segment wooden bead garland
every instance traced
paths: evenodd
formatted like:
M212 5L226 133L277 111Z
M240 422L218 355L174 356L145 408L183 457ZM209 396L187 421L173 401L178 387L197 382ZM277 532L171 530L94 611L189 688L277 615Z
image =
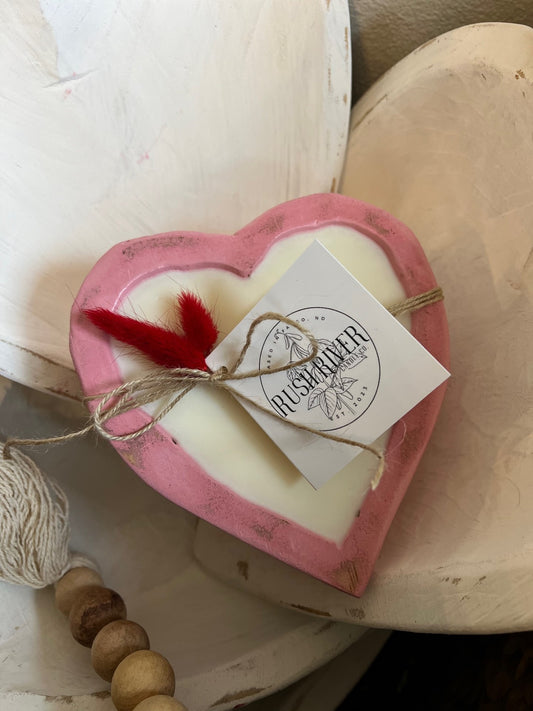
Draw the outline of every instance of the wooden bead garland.
M111 697L118 711L132 711L142 701L152 696L159 695L173 695L175 688L175 678L173 670L166 658L156 652L148 650L143 650L132 653L121 662L113 675L111 686Z
M56 584L56 605L69 619L72 636L82 645L91 647L91 658L94 669L104 679L111 682L111 696L117 711L188 711L181 703L172 697L175 689L175 674L168 660L160 654L149 649L149 639L144 629L136 623L126 620L126 605L118 593L104 586L100 575L89 568L81 567L69 570Z
M111 681L115 670L124 658L136 651L149 649L150 645L147 633L140 625L132 621L121 619L109 623L100 630L94 639L91 650L91 659L93 667L98 675L106 681Z
M72 606L69 615L71 633L75 640L84 646L90 647L98 632L111 621L126 618L126 606L119 594L112 590L98 585L92 585L81 589Z
M70 569L55 585L55 602L56 606L64 615L68 616L75 599L79 595L81 588L97 585L103 586L103 581L99 573L89 567L79 567Z

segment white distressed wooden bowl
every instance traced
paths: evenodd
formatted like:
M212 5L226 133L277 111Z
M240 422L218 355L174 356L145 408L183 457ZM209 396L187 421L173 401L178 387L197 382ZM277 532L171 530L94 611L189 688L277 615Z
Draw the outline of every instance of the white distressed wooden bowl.
M389 71L354 107L342 192L385 209L408 225L419 239L444 291L450 331L452 376L441 414L425 455L391 527L368 589L356 605L352 598L291 569L202 523L194 549L202 563L225 579L270 600L304 607L341 620L372 626L424 631L489 633L533 628L533 544L533 486L532 469L533 393L531 373L533 331L533 29L520 25L486 24L459 28L421 47ZM239 576L236 560L248 562L248 579Z
M55 0L0 4L0 44L4 53L0 73L3 98L0 189L1 205L0 373L31 387L74 396L80 393L68 350L69 312L80 284L99 257L115 244L126 239L178 229L232 233L272 206L300 195L333 190L338 186L345 150L349 118L351 70L347 0L248 0L243 4L228 0L163 3L143 0L125 5L108 0L68 3Z

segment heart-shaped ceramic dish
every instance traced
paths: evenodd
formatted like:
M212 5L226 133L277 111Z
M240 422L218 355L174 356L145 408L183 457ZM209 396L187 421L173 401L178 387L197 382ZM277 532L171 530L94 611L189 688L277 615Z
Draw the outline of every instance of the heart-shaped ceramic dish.
M126 370L120 368L113 341L91 326L81 311L97 307L122 311L139 286L166 273L188 275L198 269L215 277L220 272L230 273L244 289L271 252L305 234L311 237L327 229L340 228L343 240L357 252L362 240L384 255L391 268L389 281L397 280L408 298L436 287L435 278L420 245L408 228L386 213L367 204L337 195L325 194L301 198L273 208L234 235L175 232L137 239L117 245L101 258L86 279L73 306L71 324L71 353L87 396L107 391L124 382ZM364 486L364 495L352 513L347 530L336 540L311 526L302 525L302 517L293 520L269 504L255 500L217 475L216 466L202 466L200 452L194 456L181 444L180 434L162 422L136 440L112 442L121 455L147 483L175 503L270 554L355 596L363 593L387 531L429 439L445 392L442 385L392 427L386 446L386 470L376 491ZM411 333L445 368L449 362L448 330L443 303L435 303L414 313L411 318ZM112 433L134 430L150 422L150 415L137 408L108 425ZM223 312L225 293L217 293L217 308ZM336 494L341 498L349 498L349 490ZM311 494L318 503L321 491ZM256 476L253 467L248 476ZM178 407L186 407L186 399Z

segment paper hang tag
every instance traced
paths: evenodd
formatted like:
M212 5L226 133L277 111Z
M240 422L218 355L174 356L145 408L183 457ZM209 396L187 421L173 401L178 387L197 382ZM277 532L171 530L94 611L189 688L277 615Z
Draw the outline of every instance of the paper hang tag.
M206 362L213 371L236 360L253 319L269 311L283 314L312 332L319 343L319 355L309 363L282 372L231 382L232 386L240 393L288 420L369 445L449 377L449 373L333 256L321 243L315 241L209 356ZM315 488L319 488L363 450L356 447L331 441L319 435L300 430L272 417L241 401L250 414L296 467ZM311 352L311 345L306 337L284 322L265 321L255 330L251 345L238 372L272 368L302 359Z

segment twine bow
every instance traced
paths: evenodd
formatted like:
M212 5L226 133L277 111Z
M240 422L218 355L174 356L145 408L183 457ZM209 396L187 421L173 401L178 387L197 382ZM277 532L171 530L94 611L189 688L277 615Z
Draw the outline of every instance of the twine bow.
M130 441L148 432L198 384L205 384L230 393L238 399L252 406L256 409L293 427L335 442L359 448L371 453L379 460L378 469L370 486L375 489L383 473L385 465L385 455L376 448L362 442L336 435L287 419L239 392L229 382L265 376L286 371L306 364L316 358L319 352L319 343L310 331L295 321L278 313L266 312L255 319L250 325L245 342L235 363L230 367L223 367L214 372L185 368L163 368L152 371L138 378L125 382L108 392L86 397L86 401L98 401L89 424L80 430L61 436L39 439L9 439L3 446L3 458L10 458L10 447L15 446L65 442L95 430L106 439L113 441ZM311 343L311 352L303 358L272 368L238 372L251 344L253 335L258 326L268 319L284 323L299 331ZM145 425L128 433L114 434L106 428L106 424L123 414L152 403L170 394L174 397ZM387 309L396 317L402 313L414 311L443 299L442 289L438 287L398 303Z

